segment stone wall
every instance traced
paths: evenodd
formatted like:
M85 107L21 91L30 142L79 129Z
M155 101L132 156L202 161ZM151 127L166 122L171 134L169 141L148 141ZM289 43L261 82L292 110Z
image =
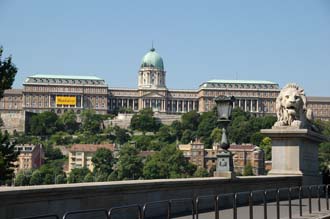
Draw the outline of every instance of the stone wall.
M25 112L23 111L4 111L2 112L1 113L1 118L3 121L3 127L1 127L1 130L6 130L10 133L13 133L15 129L18 132L24 132L25 130Z
M0 218L6 219L27 216L54 213L62 216L67 211L98 208L103 208L110 209L111 207L137 203L142 205L146 202L182 198L192 198L201 195L216 195L222 193L226 193L275 188L281 188L301 185L302 177L292 176L259 176L257 177L239 177L233 180L224 178L204 178L153 180L121 181L115 182L50 185L22 187L0 187Z

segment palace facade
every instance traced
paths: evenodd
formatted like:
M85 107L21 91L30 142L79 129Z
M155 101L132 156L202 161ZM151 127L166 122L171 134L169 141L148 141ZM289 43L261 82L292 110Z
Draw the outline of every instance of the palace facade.
M78 76L37 74L28 77L23 84L23 88L6 90L0 102L0 107L1 117L6 120L25 113L38 113L44 111L52 111L58 114L61 114L68 110L73 110L79 115L83 109L93 109L100 114L105 114L117 111L124 108L129 108L136 112L144 108L151 108L156 112L170 114L180 114L191 111L205 112L210 110L215 106L214 98L220 95L235 96L235 101L234 106L257 115L275 115L275 101L280 91L280 87L277 83L268 81L244 80L212 80L204 82L196 89L191 90L175 89L168 89L166 85L166 73L162 57L153 48L143 57L138 74L138 79L137 88L117 88L109 87L104 79L94 76ZM316 118L326 120L330 120L330 97L319 97L307 96L308 105L313 111Z

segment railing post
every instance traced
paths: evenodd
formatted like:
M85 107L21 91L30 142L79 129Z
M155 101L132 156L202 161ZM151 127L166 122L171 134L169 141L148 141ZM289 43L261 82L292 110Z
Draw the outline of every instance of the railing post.
M329 190L329 186L327 183L326 188L326 202L327 210L329 210L329 195L328 194Z
M233 219L237 219L237 195L239 194L235 193L234 194L233 199L234 197L233 204Z
M289 219L293 218L292 217L292 205L291 200L292 190L290 186L288 190L288 195L289 209Z
M196 202L195 206L196 210L195 208L196 215L196 219L200 218L199 217L198 206L199 208L199 199L200 198L196 197L196 201L195 204Z
M320 191L321 187L319 184L317 188L318 190L318 195L317 193L318 197L318 210L320 213L321 209L321 204Z
M302 186L299 186L299 214L302 218Z
M263 199L264 203L264 219L267 219L267 192L268 191L264 190L264 201Z
M215 198L215 219L219 219L219 203L220 195L217 195Z
M308 186L309 196L309 212L311 215L312 211L312 206L311 193L312 191L311 186Z
M280 219L280 191L278 188L276 191L276 211L277 213L276 212L277 219Z
M171 203L172 202L168 201L168 212L167 216L168 214L167 218L170 219L171 217Z
M250 191L249 196L249 215L250 219L253 219L253 193L254 192Z

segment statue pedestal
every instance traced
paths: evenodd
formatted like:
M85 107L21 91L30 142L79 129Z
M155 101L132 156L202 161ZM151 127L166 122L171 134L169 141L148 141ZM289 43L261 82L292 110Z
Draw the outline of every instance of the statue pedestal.
M268 136L272 139L272 170L267 174L272 175L301 175L303 178L303 185L320 184L321 182L321 177L319 173L318 150L319 143L325 140L324 136L320 134L314 132L307 129L300 129L289 127L277 127L272 129L265 129L261 130L261 133Z
M223 151L217 154L217 160L216 171L214 172L214 176L217 177L235 178L235 175L233 171L233 163L232 154L230 151L226 150Z

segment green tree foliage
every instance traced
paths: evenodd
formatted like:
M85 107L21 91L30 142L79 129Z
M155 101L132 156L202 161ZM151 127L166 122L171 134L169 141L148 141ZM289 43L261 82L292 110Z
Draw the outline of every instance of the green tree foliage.
M68 110L70 111L65 112L60 116L58 120L58 124L61 128L63 130L70 134L72 134L78 130L79 126L77 122L77 117L73 110Z
M0 48L0 100L3 96L4 92L6 89L10 89L14 81L17 71L17 70L16 66L12 63L12 59L11 56L8 57L4 59L2 59L3 48L1 46Z
M217 127L218 128L214 128L211 134L211 138L214 143L220 142L221 141L222 133L221 129Z
M200 122L198 126L197 134L201 139L201 140L205 145L206 148L208 148L212 147L213 141L211 136L212 132L217 126L217 116L215 111L208 111L210 112L205 112L201 115Z
M50 142L55 145L68 145L72 143L73 141L72 135L71 135L68 133L64 131L60 131L55 133L49 138L49 142Z
M84 180L86 176L86 175L90 173L89 168L88 170L85 166L84 168L78 168L72 169L72 170L69 175L68 180L69 183L79 183L84 182Z
M30 185L39 185L43 184L43 178L42 174L39 170L35 170L32 174L29 182Z
M94 155L93 154L92 161L94 166L94 170L93 171L95 175L97 173L102 174L108 176L113 170L112 168L114 163L114 159L112 153L109 149L103 148L99 148Z
M243 176L253 176L254 175L253 172L253 168L251 164L249 163L247 163L244 167L243 172Z
M264 151L265 155L265 160L271 160L272 158L272 152L271 147L272 145L271 138L267 137L264 137L260 144L260 148Z
M173 130L173 134L174 134L176 140L180 140L182 136L182 125L180 121L174 120L176 121L173 121L171 125L171 129Z
M102 117L100 115L96 114L94 110L92 110L88 109L90 110L85 110L81 113L81 117L82 129L84 132L89 133L95 134L99 132L101 128Z
M195 135L191 130L187 129L185 130L184 131L182 135L181 140L181 141L183 144L187 144L193 140L195 139Z
M161 142L165 142L170 144L171 143L175 142L176 138L176 133L172 126L164 125L163 126L162 125L156 135L157 139Z
M130 125L133 130L137 130L143 132L143 133L150 132L157 132L160 126L160 125L153 116L153 112L152 109L148 108L146 109L144 109L140 110L138 114L133 115Z
M31 171L22 171L16 174L15 182L15 186L25 186L29 185L30 180L31 176Z
M137 179L141 177L142 175L142 170L143 166L142 159L139 155L138 156L139 152L135 147L128 145L124 145L120 150L117 165L117 169L118 179Z
M51 161L54 160L63 159L64 157L60 149L58 148L53 148L55 147L51 144L44 144L45 157L46 159Z
M245 112L239 108L234 108L232 115L232 120L228 128L229 138L230 142L234 142L239 144L242 143L251 143L259 145L262 138L261 134L257 133L262 129L267 129L271 128L276 121L276 118L272 116L256 117L251 116L251 113Z
M196 168L198 169L194 172L193 176L196 177L208 177L209 175L208 171L204 168L198 167L200 168Z
M30 130L31 134L39 136L49 136L53 134L57 131L57 122L58 116L53 112L46 111L39 114L34 115L31 117L30 126Z
M9 180L13 178L14 174L14 169L15 165L12 163L17 160L18 152L15 152L15 145L11 142L10 141L8 132L4 133L0 132L0 185L5 184L6 180Z
M197 131L197 129L199 125L200 116L198 112L197 114L197 111L190 111L192 112L188 112L182 115L181 120L182 128L184 129L188 129L192 131Z
M145 163L143 170L143 174L146 179L174 178L179 178L192 176L196 169L196 166L188 162L184 157L181 151L178 150L175 145L169 145L161 149L161 151L154 154L148 157Z
M94 177L92 173L87 173L87 174L84 178L84 182L94 182L94 180L95 182Z
M122 145L130 140L130 134L128 130L126 129L121 128L117 126L115 126L114 129L115 143L120 144L118 145Z
M320 169L323 170L329 170L330 164L330 142L324 142L320 144L319 149L319 157Z

